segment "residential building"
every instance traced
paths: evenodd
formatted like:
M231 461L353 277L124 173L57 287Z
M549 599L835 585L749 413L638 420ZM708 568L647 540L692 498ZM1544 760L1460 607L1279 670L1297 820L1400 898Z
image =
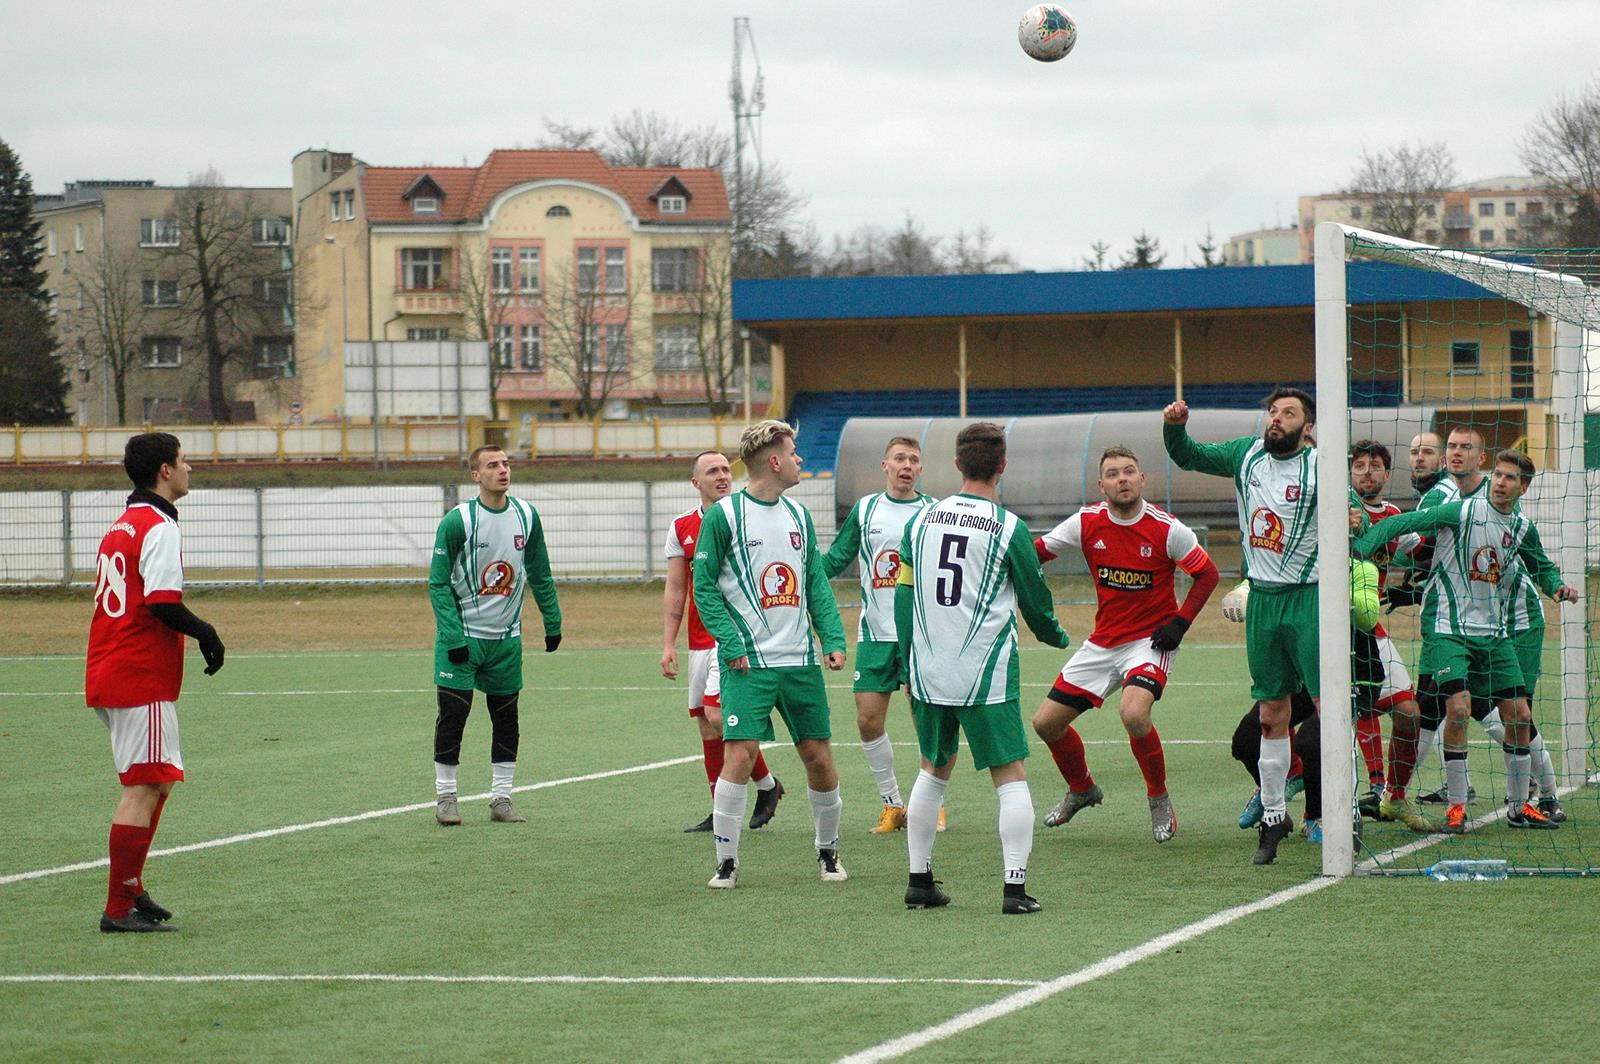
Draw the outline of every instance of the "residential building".
M484 339L490 342L496 418L630 417L665 404L708 404L704 362L726 365L731 355L730 207L721 174L708 168L613 168L592 150L493 150L479 166L373 166L347 154L307 149L294 159L294 205L298 293L297 348L302 354L296 396L308 421L344 416L344 341Z
M1547 246L1554 236L1554 229L1573 206L1565 192L1549 188L1539 177L1514 175L1487 178L1453 186L1422 205L1422 218L1410 239L1449 248L1506 248ZM1315 227L1323 221L1334 221L1362 228L1383 228L1373 221L1378 196L1340 192L1299 197L1300 262L1312 262Z
M1258 266L1295 264L1301 262L1299 232L1295 227L1259 229L1230 237L1223 246L1222 261L1225 266Z
M209 399L208 371L193 263L186 253L193 235L186 233L175 214L185 186L161 186L150 180L69 181L61 193L36 196L34 213L42 228L47 272L62 356L70 370L69 408L81 425L104 425L217 420ZM280 382L294 370L288 188L222 187L213 190L222 216L238 227L239 262L248 266L235 290L225 293L230 306L224 379L229 402L228 420L246 421L276 417Z

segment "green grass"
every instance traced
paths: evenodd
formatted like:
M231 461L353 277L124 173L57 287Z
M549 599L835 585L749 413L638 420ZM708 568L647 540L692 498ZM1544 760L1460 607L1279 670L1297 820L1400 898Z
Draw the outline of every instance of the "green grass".
M995 802L987 776L958 767L934 864L955 904L939 912L904 911L905 839L868 835L878 802L858 747L840 745L848 884L818 882L801 768L785 745L767 754L790 791L771 827L745 835L739 889L710 892L711 840L679 831L707 810L706 785L680 687L660 678L650 649L528 655L519 786L687 757L680 765L523 792L517 800L527 825L490 825L484 801L463 802L464 827L440 830L427 809L150 859L146 881L184 929L172 936L102 936L94 928L106 885L103 867L0 885L0 976L49 973L593 976L753 976L1051 980L1206 916L1315 877L1320 851L1294 837L1270 868L1247 863L1255 838L1233 824L1250 784L1225 747L1245 700L1241 648L1186 646L1176 683L1158 708L1181 834L1160 848L1150 838L1142 784L1114 713L1096 712L1080 723L1107 802L1058 831L1039 827L1028 878L1045 911L1026 920L1000 917ZM1354 1051L1431 1060L1592 1060L1596 990L1592 944L1600 917L1593 879L1445 885L1417 879L1358 878L1248 918L914 1054L917 1060L1347 1060ZM959 985L208 983L133 986L116 982L0 986L0 1053L7 1061L147 1057L181 1060L831 1060L1007 996L1014 987ZM188 774L163 818L157 849L431 800L432 697L426 652L236 656L212 679L192 667L181 711ZM103 730L81 703L81 658L12 659L0 665L0 735L10 767L1 776L0 876L101 858L116 789ZM1600 812L1593 790L1568 802L1574 819L1560 832L1529 841L1492 826L1416 859L1427 864L1449 849L1594 845ZM487 790L488 721L480 703L468 726L462 793ZM1055 651L1024 650L1025 706L1030 712L1059 661ZM1029 764L1039 814L1059 797L1061 781L1039 747ZM848 674L829 674L837 739L854 740ZM1487 750L1473 761L1480 790L1497 782ZM908 743L909 718L897 697L890 734ZM914 748L896 746L902 784L914 776ZM1367 834L1380 847L1411 840L1386 825Z

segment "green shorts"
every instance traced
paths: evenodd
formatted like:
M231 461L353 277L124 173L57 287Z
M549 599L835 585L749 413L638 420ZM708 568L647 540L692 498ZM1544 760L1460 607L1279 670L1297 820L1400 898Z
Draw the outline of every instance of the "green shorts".
M958 731L965 734L975 769L982 770L1022 760L1028 756L1028 743L1017 700L974 706L946 706L927 703L911 698L912 710L922 756L936 767L943 767L955 754L959 746Z
M450 662L446 648L435 643L435 686L458 690L481 690L488 694L509 694L519 692L522 686L522 642L520 637L495 640L467 637L468 661L460 664Z
M1433 678L1440 692L1446 696L1463 687L1477 697L1500 697L1522 689L1524 683L1517 652L1510 640L1487 636L1425 635L1419 669Z
M721 674L721 704L724 740L770 741L776 738L770 714L775 707L782 717L792 741L831 738L830 714L821 665L770 668L751 668L747 674L724 665Z
M1522 686L1531 697L1542 674L1543 655L1546 630L1543 625L1529 629L1511 633L1510 639L1522 676Z
M1260 586L1252 585L1245 623L1248 666L1252 683L1251 696L1257 700L1288 698L1303 686L1312 698L1319 697L1318 590L1317 585Z
M898 642L862 640L857 645L853 692L894 692L904 683L902 662Z

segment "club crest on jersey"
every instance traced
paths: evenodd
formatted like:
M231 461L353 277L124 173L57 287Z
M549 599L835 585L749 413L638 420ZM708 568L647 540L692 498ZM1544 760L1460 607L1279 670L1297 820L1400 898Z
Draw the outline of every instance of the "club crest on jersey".
M479 595L511 596L514 582L514 572L508 562L496 560L485 566L481 574Z
M1149 558L1153 557L1153 547L1149 544L1141 544L1139 548L1140 557Z
M799 607L798 579L794 569L785 562L772 562L764 569L760 579L760 593L759 604L762 609L768 609L776 607Z
M1509 549L1512 543L1512 535L1508 532L1502 532L1502 546Z
M1291 502L1298 501L1301 497L1302 489L1300 484L1292 484L1285 487L1285 501Z
M1147 591L1153 587L1153 575L1150 571L1112 566L1102 565L1096 567L1096 579L1100 586L1119 591Z
M521 534L514 534L513 539L514 549L520 551L524 549L526 544L526 537Z
M901 563L897 548L885 548L874 558L872 572L872 588L876 590L895 587L898 578Z
M1270 509L1262 507L1256 509L1251 515L1249 540L1250 546L1280 554L1285 550L1283 522L1280 517Z
M1468 575L1470 580L1498 585L1502 573L1498 551L1492 546L1484 546L1477 549L1472 556L1470 569Z
M792 548L796 550L801 549L803 541L800 531L789 531L789 538Z

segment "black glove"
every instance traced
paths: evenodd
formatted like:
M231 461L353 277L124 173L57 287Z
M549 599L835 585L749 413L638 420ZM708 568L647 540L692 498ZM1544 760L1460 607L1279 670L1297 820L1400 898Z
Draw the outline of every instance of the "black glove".
M447 651L448 660L453 664L465 664L469 659L469 648L466 644L458 647L452 648Z
M558 633L552 635L548 633L545 637L545 653L553 653L559 646L562 640L562 635Z
M1155 631L1151 640L1152 649L1162 652L1169 652L1177 649L1190 626L1190 622L1181 616L1176 616Z
M1383 591L1386 604L1386 612L1392 612L1395 608L1419 605L1424 597L1425 582L1413 582L1409 580L1387 586Z
M199 648L206 663L205 675L213 675L223 667L225 655L225 646L214 629L208 625L205 631L197 636Z

